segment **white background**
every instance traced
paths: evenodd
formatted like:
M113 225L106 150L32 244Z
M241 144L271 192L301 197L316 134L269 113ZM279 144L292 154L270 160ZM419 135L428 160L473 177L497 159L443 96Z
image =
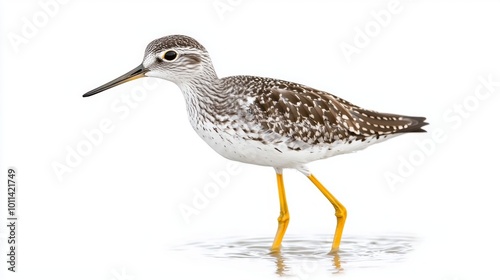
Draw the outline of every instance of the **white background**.
M44 21L42 1L1 1L0 105L1 239L1 278L11 279L120 279L114 274L124 269L135 279L152 279L239 278L248 279L276 277L245 264L230 267L204 260L174 258L168 248L188 242L233 236L274 236L279 209L273 169L237 164L239 174L230 176L228 184L187 222L178 207L192 204L196 191L216 181L209 174L225 172L230 162L213 152L190 128L182 96L177 86L166 81L148 80L152 87L145 95L133 95L148 82L140 79L84 100L80 95L139 65L147 42L169 34L185 34L195 38L208 49L220 77L239 74L266 76L295 81L336 94L356 104L374 110L428 117L428 134L405 135L359 152L309 164L312 171L349 209L345 235L399 233L417 237L420 241L414 252L403 265L372 270L345 271L340 277L351 279L498 279L499 240L498 165L498 109L500 105L500 86L493 87L490 95L480 100L473 95L482 78L500 82L499 2L492 1L401 1L387 24L374 32L366 45L358 45L358 52L347 57L340 46L347 44L356 47L357 28L364 30L381 10L387 10L388 1L69 1L59 4ZM335 221L331 206L301 173L286 170L285 177L291 217L288 234L333 233ZM18 169L18 273L7 272L5 267L6 241L6 169L11 166ZM96 130L104 119L113 127L92 150L58 179L53 165L67 165L68 151L85 142L84 131ZM435 148L424 155L416 142L429 142L434 132L444 134L444 142L433 141ZM399 165L413 156L413 172L398 173ZM389 172L405 180L392 185L385 178ZM22 35L28 21L37 24L35 31ZM132 98L132 105L126 105L124 98ZM456 113L465 103L464 115ZM309 280L322 277L310 274Z

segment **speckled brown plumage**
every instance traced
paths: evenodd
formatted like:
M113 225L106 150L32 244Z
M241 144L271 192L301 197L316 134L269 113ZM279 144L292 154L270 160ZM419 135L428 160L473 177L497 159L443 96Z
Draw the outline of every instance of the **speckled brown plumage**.
M251 76L234 76L223 78L218 78L206 49L194 39L183 35L173 35L154 40L147 47L142 65L133 71L119 78L128 78L139 73L145 76L157 77L169 80L177 84L184 95L190 122L197 133L218 153L230 159L256 164L278 167L298 167L312 161L362 149L370 145L403 133L425 131L421 128L426 125L425 118L375 112L360 107L329 93L296 83L276 79ZM115 85L114 81L85 95L89 96ZM166 52L170 52L170 60L165 59Z

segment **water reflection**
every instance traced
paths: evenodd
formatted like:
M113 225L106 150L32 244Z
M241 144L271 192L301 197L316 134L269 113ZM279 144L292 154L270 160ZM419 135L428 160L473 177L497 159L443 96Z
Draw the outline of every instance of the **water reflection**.
M276 274L283 276L288 275L292 270L286 263L293 263L299 268L305 272L314 272L317 268L316 262L321 259L330 260L334 273L337 273L343 270L341 265L340 258L340 254L337 252L332 252L328 254L319 255L319 253L317 257L308 257L304 255L300 258L294 260L289 254L282 251L274 252L268 254L276 259L274 260L276 267Z
M370 267L382 267L394 262L402 261L409 252L411 252L416 242L416 238L409 236L398 236L394 235L388 236L345 236L342 241L340 251L335 253L328 253L332 240L330 235L299 236L289 235L283 240L282 249L277 252L270 252L269 246L273 241L272 237L237 237L191 243L176 247L177 250L196 252L209 257L227 259L253 259L265 262L269 265L274 265L276 274L283 276L290 276L302 273L312 274L319 270L339 273L347 269Z

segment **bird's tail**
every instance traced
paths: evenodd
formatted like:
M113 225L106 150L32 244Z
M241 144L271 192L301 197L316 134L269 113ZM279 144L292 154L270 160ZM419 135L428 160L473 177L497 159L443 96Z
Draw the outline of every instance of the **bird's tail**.
M363 132L376 132L373 134L391 134L415 132L427 132L422 127L428 124L425 117L418 117L401 115L384 113L362 109L363 108L358 108L351 110L351 114L357 119Z

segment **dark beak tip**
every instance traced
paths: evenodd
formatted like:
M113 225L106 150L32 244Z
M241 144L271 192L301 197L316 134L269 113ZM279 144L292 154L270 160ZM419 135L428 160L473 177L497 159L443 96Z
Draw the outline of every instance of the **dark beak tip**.
M83 94L82 97L85 97L83 98L91 96L91 94L87 93Z
M99 90L95 89L93 90L92 90L82 95L83 98L84 96L84 98L92 96L102 91L105 91L103 90Z

